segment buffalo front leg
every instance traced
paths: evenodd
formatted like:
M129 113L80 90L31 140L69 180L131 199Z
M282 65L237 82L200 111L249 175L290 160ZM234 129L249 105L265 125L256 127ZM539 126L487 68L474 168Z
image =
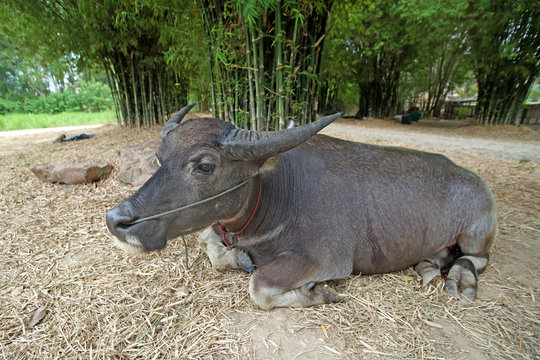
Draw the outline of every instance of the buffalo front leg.
M260 308L267 310L277 307L299 307L317 305L329 303L340 302L344 300L345 296L339 294L333 289L325 284L320 283L316 278L316 266L307 260L293 253L288 252L280 255L275 260L256 269L250 280L249 287L249 292L252 299Z
M202 232L199 238L200 242L208 256L213 268L217 270L222 271L229 269L234 269L238 268L237 259L239 249L229 249L223 244L221 235L215 231L214 226L211 226Z

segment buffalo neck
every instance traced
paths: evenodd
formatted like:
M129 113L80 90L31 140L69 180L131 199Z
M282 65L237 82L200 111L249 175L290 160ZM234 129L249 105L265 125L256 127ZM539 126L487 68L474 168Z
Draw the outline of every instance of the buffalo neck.
M290 221L295 222L295 206L302 202L299 183L298 169L291 165L289 158L294 149L281 156L275 167L270 170L262 172L262 192L260 202L257 210L249 225L239 238L238 241L241 243L251 242L250 239L260 242L263 238L269 241L275 236L286 223L293 226ZM257 195L257 186L254 184L249 200L249 204L244 208L242 218L237 224L237 228L227 227L229 231L239 230L249 218L256 203Z
M221 220L217 223L225 228L228 232L237 233L242 232L249 227L250 223L257 214L260 199L262 196L263 187L261 175L259 175L252 178L245 193L248 195L245 198L239 197L238 201L243 204L236 215L228 219Z

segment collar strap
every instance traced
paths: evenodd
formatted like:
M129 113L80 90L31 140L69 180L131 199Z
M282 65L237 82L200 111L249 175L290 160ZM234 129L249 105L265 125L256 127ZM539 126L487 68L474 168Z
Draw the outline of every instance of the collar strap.
M241 229L235 232L230 232L232 231L227 230L227 228L218 221L217 224L222 234L223 241L229 250L233 250L231 246L227 241L225 236L229 234L234 236L235 235L239 235L245 230L252 220L259 206L261 197L262 189L262 178L260 174L259 175L259 189L257 201L255 206L251 214L251 215L247 221Z

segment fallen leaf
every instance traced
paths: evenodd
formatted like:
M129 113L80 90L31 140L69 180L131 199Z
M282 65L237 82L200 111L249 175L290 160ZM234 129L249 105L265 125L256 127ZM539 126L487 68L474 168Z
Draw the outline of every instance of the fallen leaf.
M33 312L30 316L25 325L29 328L31 328L38 324L45 316L46 312L46 305L44 305Z
M432 327L438 328L441 329L444 327L438 323L427 320L422 319L426 324Z
M324 324L321 324L321 327L322 331L326 338L329 338L325 327Z
M186 297L188 294L189 296L189 291L186 287L182 286L178 288L177 288L175 293L177 297L181 297L179 298Z
M11 296L15 297L21 295L23 293L24 287L22 286L21 286L14 288L11 292Z

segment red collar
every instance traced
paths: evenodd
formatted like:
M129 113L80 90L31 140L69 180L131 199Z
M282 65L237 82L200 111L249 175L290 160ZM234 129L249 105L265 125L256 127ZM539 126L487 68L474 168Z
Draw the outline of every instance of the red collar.
M233 249L232 248L229 244L226 239L226 235L230 234L233 235L239 235L245 230L252 220L258 208L260 202L262 189L262 178L260 174L259 175L259 189L257 201L251 215L247 221L244 225L240 230L236 232L232 232L228 230L227 229L227 228L218 221L217 224L219 228L222 233L223 241L229 250Z

